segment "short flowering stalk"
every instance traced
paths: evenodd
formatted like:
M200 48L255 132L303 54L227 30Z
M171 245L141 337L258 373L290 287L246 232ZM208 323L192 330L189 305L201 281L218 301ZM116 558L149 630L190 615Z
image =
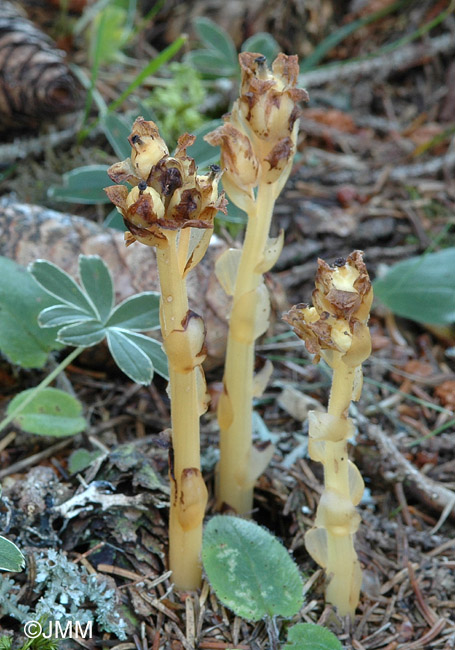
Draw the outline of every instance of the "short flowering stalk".
M201 474L200 463L199 418L209 406L202 364L205 358L205 330L202 318L189 309L186 282L187 275L203 257L209 244L216 212L225 209L224 194L218 195L217 186L221 170L215 166L207 176L197 176L194 160L186 155L186 148L194 142L194 137L186 134L181 137L174 156L170 156L155 124L138 118L129 139L132 146L131 158L114 165L109 170L110 177L116 182L127 181L134 186L130 191L124 186L113 186L106 189L109 197L121 213L128 231L125 236L127 246L135 241L155 247L161 287L160 317L164 348L169 362L172 440L170 452L170 469L171 493L169 535L169 564L177 588L189 590L199 588L201 580L200 552L202 540L202 525L207 499L207 490Z
M319 259L312 308L305 304L296 305L284 317L317 360L322 356L334 372L327 413L309 412L309 455L324 466L324 489L317 509L315 526L305 534L306 548L315 561L325 569L328 580L325 599L337 607L339 614L353 617L359 598L362 574L353 543L361 518L355 509L363 494L364 484L358 469L348 458L347 440L354 433L354 426L348 415L350 402L359 400L362 386L362 364L371 353L371 342L367 324L373 296L370 280L360 251L355 251L346 259L338 259L332 267Z
M216 263L217 277L227 293L234 297L230 319L224 378L224 389L219 401L218 416L220 431L220 458L217 481L217 497L218 507L225 505L241 514L252 511L254 483L274 454L272 445L260 452L252 445L252 399L261 393L271 372L271 364L266 364L261 373L254 376L254 341L267 330L269 323L270 301L262 275L273 267L280 254L283 243L283 232L276 238L270 238L269 234L274 204L290 173L295 152L298 129L298 102L307 98L306 92L295 87L299 72L297 57L280 54L269 71L263 55L245 52L239 56L242 73L240 95L222 126L206 136L208 142L221 148L221 165L224 171L223 185L231 201L249 214L243 250L232 249L225 252Z

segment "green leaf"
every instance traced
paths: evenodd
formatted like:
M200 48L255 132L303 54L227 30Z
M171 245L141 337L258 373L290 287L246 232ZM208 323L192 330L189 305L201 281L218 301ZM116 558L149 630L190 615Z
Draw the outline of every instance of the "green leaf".
M203 17L199 17L194 20L194 28L206 47L214 53L218 53L229 65L237 67L237 52L233 40L227 32L210 19Z
M108 318L114 304L114 292L112 279L109 270L103 260L98 255L91 256L79 255L79 274L83 287L94 305L103 324Z
M38 319L40 327L44 328L61 326L71 323L89 320L93 319L92 315L90 315L72 306L66 305L54 305L47 308L40 312Z
M256 52L265 56L269 65L273 62L280 51L280 46L270 33L262 32L258 32L246 40L241 47L242 52Z
M140 348L142 352L146 354L150 360L156 372L165 379L169 379L169 373L167 357L160 342L150 337L134 332L123 331L124 336Z
M71 276L52 263L46 260L38 260L29 265L29 271L45 291L64 303L77 308L95 318L97 315L92 305L88 300L81 289Z
M112 113L106 113L101 120L101 126L105 135L118 158L123 159L128 158L131 154L131 147L128 141L132 126L123 116Z
M86 204L108 204L110 201L103 189L110 181L107 172L108 166L104 165L90 165L77 168L63 175L63 186L51 186L48 191L48 196L56 200L73 203Z
M57 437L63 437L76 434L86 429L86 422L82 415L82 404L74 397L60 390L53 388L45 388L38 392L34 398L26 405L16 417L14 422L28 433ZM18 394L9 404L7 408L7 416L20 406L34 389L29 389Z
M135 382L146 385L151 383L153 376L153 366L148 356L133 342L127 337L123 331L111 328L107 332L107 340L110 352L114 360L122 371L131 379Z
M288 643L284 646L283 650L342 650L343 646L334 634L329 630L318 625L310 623L300 623L295 625L288 630Z
M96 60L98 65L106 64L118 58L121 49L128 37L128 30L126 26L127 12L122 7L116 6L111 3L106 6L103 10L96 15L91 25L90 52L90 57L92 62Z
M80 322L68 325L59 330L58 335L58 340L67 345L89 347L99 343L106 337L106 328L97 320L88 320L90 321Z
M2 280L0 284L0 350L14 363L26 368L41 368L45 363L51 350L62 348L56 339L57 329L42 330L38 324L38 315L43 308L53 304L54 302L27 271L24 267L5 257L0 257L0 273Z
M146 331L160 328L159 310L160 294L156 292L143 292L126 299L113 310L105 326L138 331Z
M297 613L303 604L303 582L296 565L283 545L266 530L253 522L230 516L216 516L209 521L204 532L202 552L202 561L209 580L220 601L237 615L248 620L257 621L266 616L272 617L278 615L290 617Z
M117 208L115 208L109 212L102 225L106 228L111 228L123 232L127 229L124 224L123 217L118 211Z
M191 65L192 65L203 74L212 76L216 78L223 77L231 78L236 76L238 72L238 66L231 63L221 54L213 50L197 50L187 53L184 60Z
M455 248L451 247L434 253L430 253L408 259L393 266L384 277L377 279L373 284L376 297L397 315L419 322L438 325L450 324L455 322Z
M121 93L119 97L108 106L108 112L112 112L116 110L133 91L138 87L139 87L146 78L154 74L179 51L186 41L186 36L181 36L163 50L143 68L125 90Z
M86 469L102 452L99 450L90 451L83 448L81 448L76 450L71 453L68 459L68 469L71 474L76 474Z
M21 571L25 565L25 559L23 555L16 545L2 536L0 536L0 570L15 572Z

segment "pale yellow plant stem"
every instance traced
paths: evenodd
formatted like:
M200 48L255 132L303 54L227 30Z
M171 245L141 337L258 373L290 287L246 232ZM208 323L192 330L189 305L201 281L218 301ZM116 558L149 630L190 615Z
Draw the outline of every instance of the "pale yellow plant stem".
M224 503L240 514L250 513L253 505L253 488L257 475L252 464L251 452L252 446L252 411L256 309L258 301L257 289L262 282L262 273L255 271L261 261L269 234L274 205L276 188L273 184L259 184L255 208L249 213L245 238L235 286L227 346L224 380L225 393L220 402L219 416L220 432L220 456L218 479L217 502L219 507Z
M344 524L348 527L348 522L340 522L340 526L335 535L334 528L327 528L327 565L326 569L329 582L326 593L326 600L336 606L340 615L349 615L353 616L358 600L360 586L360 569L354 545L354 534L346 530ZM324 491L335 493L341 503L351 501L349 478L348 448L346 439L338 442L325 441L324 480ZM335 353L333 361L333 372L332 385L328 408L328 414L342 420L347 419L354 386L355 368L346 366L341 360L341 355Z
M169 566L173 573L173 582L177 588L189 590L199 588L201 581L201 569L200 554L202 539L202 521L206 503L206 494L201 486L200 464L199 414L196 369L185 372L172 362L172 358L169 353L169 389L171 404L172 448L173 459L170 470L171 494L169 532ZM162 332L165 351L169 351L168 336L174 331L184 330L182 324L187 316L188 304L186 282L181 276L178 265L177 232L168 233L169 245L165 248L156 250L161 287L161 303L160 308ZM195 489L191 497L183 484L185 475ZM192 506L196 516L188 518L188 514ZM200 470L197 478L190 473L194 470ZM186 509L186 515L182 516L182 509Z

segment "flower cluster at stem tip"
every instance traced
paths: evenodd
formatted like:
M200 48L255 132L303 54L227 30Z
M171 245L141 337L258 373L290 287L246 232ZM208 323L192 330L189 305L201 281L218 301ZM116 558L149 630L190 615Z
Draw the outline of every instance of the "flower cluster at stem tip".
M124 235L127 246L137 240L145 245L163 248L168 245L167 233L184 228L213 229L214 218L218 210L225 211L226 201L223 193L218 194L218 183L222 170L214 164L207 175L197 175L195 160L187 155L186 149L194 143L195 137L186 133L180 137L174 156L170 156L168 149L155 123L139 116L134 123L129 139L132 148L131 157L110 167L108 171L109 176L114 182L119 183L126 181L134 187L129 191L125 185L113 185L104 190L122 215L128 232Z
M330 366L331 352L342 354L343 362L350 366L357 366L367 358L371 351L371 342L367 324L373 297L371 284L361 251L355 251L346 259L340 258L331 266L322 260L318 259L318 269L315 283L316 287L312 294L313 306L302 303L294 306L283 318L294 328L295 333L305 341L308 351L315 355L316 363L322 354Z
M242 76L239 97L234 104L232 111L224 117L225 123L214 131L206 135L205 139L212 145L221 147L221 165L224 170L223 185L231 200L247 212L254 197L253 190L260 183L277 184L276 195L277 197L289 175L296 148L299 111L298 102L308 100L308 94L304 89L296 88L299 73L298 58L280 53L272 64L272 71L268 68L265 56L256 53L244 52L239 55Z

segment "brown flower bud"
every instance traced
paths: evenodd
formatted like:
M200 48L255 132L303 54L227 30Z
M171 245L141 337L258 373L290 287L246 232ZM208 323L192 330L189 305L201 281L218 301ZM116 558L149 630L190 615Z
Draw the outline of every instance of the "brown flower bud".
M239 55L242 74L241 91L238 107L242 117L259 139L264 140L280 140L292 134L294 129L294 124L298 118L299 114L298 102L309 99L305 90L296 88L299 70L297 56L287 56L280 53L272 65L272 72L267 67L265 57L259 54L244 52Z
M159 134L158 128L154 122L150 121L145 121L142 117L138 117L135 122L129 140L132 147L131 156L132 165L135 170L138 177L147 180L152 169L163 157L168 155L169 151L164 141Z
M212 145L221 147L221 166L224 170L224 180L228 177L232 178L233 183L249 193L257 185L258 177L259 164L252 147L250 139L243 133L228 122L205 136L205 140Z
M370 355L371 345L367 324L373 296L370 280L360 251L355 251L345 260L340 258L331 267L322 260L318 260L318 270L316 278L316 288L313 294L313 307L303 304L296 305L283 317L293 328L297 335L305 341L308 351L315 355L315 362L319 360L321 352L331 350L342 354L344 362L350 366L357 366Z

